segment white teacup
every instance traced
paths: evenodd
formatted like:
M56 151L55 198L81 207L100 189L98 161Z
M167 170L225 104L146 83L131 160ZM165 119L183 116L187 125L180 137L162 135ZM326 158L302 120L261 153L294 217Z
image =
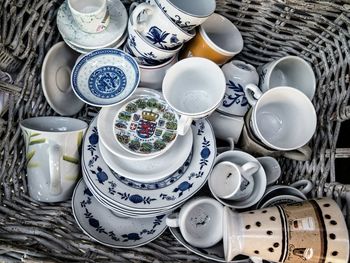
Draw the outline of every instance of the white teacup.
M147 39L149 43L163 49L171 49L179 46L185 42L191 40L195 35L195 29L188 32L178 27L167 15L161 8L158 4L153 5L146 3L141 3L135 7L131 14L130 19L133 28L137 31Z
M80 156L79 154L81 142L88 125L85 122L75 119L63 117L37 117L24 120L21 122L20 126L23 133L26 145L27 167L28 188L30 196L34 199L43 202L54 202L65 201L71 197L76 182L80 173Z
M288 87L276 87L267 91L263 94L256 85L248 84L244 89L249 103L254 106L252 112L250 123L253 133L267 146L273 149L284 151L288 151L300 148L307 144L315 132L316 126L316 113L313 105L309 99L300 91L294 88Z
M255 68L251 65L239 60L233 60L221 67L226 79L226 92L218 111L223 112L229 114L240 116L244 116L248 110L250 106L245 95L243 87L250 83L257 85L259 81L259 76Z
M196 57L192 57L181 60L170 68L167 72L163 80L162 86L164 98L167 102L181 117L178 123L178 133L182 135L186 134L193 120L202 118L213 112L218 106L224 96L225 88L225 78L221 69L214 63L208 59Z
M184 30L188 31L193 29L201 24L215 11L216 5L216 0L206 0L199 3L195 1L183 0L147 0L152 4L158 4L174 22L178 26Z
M265 171L267 180L267 185L271 185L277 181L280 178L281 174L281 168L278 162L275 158L268 156L258 157L257 159L262 166Z
M199 248L205 248L213 246L221 240L223 235L222 231L223 213L223 205L214 199L207 197L198 197L186 202L181 208L179 213L168 215L166 222L169 227L179 227L183 238L190 244Z
M295 56L286 56L279 59L266 64L258 68L258 70L260 77L260 87L263 92L275 87L284 86L289 86L295 88L303 92L311 101L314 95L316 87L316 81L314 73L310 65L306 61L299 57Z
M210 189L214 192L214 194L220 198L224 199L235 200L243 200L247 198L252 194L254 187L254 180L252 176L255 172L257 172L260 166L257 162L247 162L242 165L238 165L234 163L228 161L224 161L216 164L213 169L208 181Z
M89 33L98 33L106 29L110 21L110 17L107 6L107 0L83 0L85 1L77 0L68 0L68 5L74 19L74 20L81 29L82 30Z

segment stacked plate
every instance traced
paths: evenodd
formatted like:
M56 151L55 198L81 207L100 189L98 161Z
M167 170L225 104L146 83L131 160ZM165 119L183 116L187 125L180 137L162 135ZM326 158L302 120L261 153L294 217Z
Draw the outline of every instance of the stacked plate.
M140 225L149 223L152 230L154 221L160 222L155 225L156 231L145 238L145 242L149 242L162 233L166 226L164 222L165 215L176 209L197 192L205 183L212 168L216 152L215 138L209 122L204 119L193 122L192 127L186 135L170 136L171 123L176 121L171 111L163 101L162 95L157 91L139 88L124 104L102 109L97 117L92 121L84 139L82 153L82 168L84 181L79 184L73 197L73 204L75 216L79 224L85 232L97 240L105 244L120 247L119 241L114 241L101 234L98 229L102 221L107 226L126 224L125 229L133 229L132 224ZM123 127L120 123L125 123L132 127L136 124L142 128L131 128L128 132L129 136L133 137L133 132L144 135L151 132L155 137L159 133L163 134L163 138L172 138L160 143L157 139L153 148L142 146L147 141L145 136L141 147L135 147L131 138L125 146L118 140L125 137ZM150 127L137 118L150 120L157 117L161 127L167 127L165 132L157 125L153 134ZM95 207L95 213L86 210L87 205ZM135 105L142 108L140 115ZM173 120L162 124L162 119ZM128 111L134 112L131 117L127 115ZM136 238L142 237L141 230ZM153 106L153 111L147 108ZM102 238L108 238L108 243ZM145 244L140 240L139 245ZM92 218L89 213L93 214ZM144 153L142 149L146 149Z
M127 26L128 16L125 8L121 1L117 0L107 0L107 4L110 16L110 21L106 29L99 33L89 33L82 31L73 18L66 0L59 8L57 15L57 23L58 29L66 44L76 51L84 54L97 49L104 48L118 48L123 44L127 37Z

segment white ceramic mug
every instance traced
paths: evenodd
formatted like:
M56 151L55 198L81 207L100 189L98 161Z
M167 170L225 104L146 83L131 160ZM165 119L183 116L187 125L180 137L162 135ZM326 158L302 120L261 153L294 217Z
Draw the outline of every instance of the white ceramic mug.
M267 185L271 185L277 181L280 178L281 174L281 168L277 160L274 158L270 156L263 156L263 157L256 158L262 166L265 171L266 176L267 180Z
M238 165L234 163L228 161L224 161L216 164L213 169L208 181L211 191L213 191L215 195L222 199L237 200L243 200L248 198L252 194L254 187L254 180L252 175L257 172L260 166L257 162L247 162L242 165Z
M316 113L313 105L309 99L300 91L290 87L278 87L268 90L263 94L257 86L252 84L248 84L244 88L248 101L253 107L250 123L253 133L267 146L273 149L284 151L288 151L300 148L307 144L315 132L316 126Z
M63 117L37 117L24 120L20 124L24 137L26 145L27 171L28 185L29 194L33 199L44 202L54 202L65 201L71 197L76 182L80 173L80 156L79 152L83 136L88 126L85 122L75 119Z
M162 84L163 94L166 101L181 117L178 123L178 133L182 135L186 134L193 120L202 118L212 113L219 105L224 95L225 89L225 78L221 69L213 62L204 58L195 57L184 59L174 65L167 71Z
M170 214L166 219L166 224L170 227L179 227L183 238L190 244L196 247L203 248L210 247L219 242L222 238L223 205L214 199L207 197L199 197L187 201L181 208L180 213Z
M229 114L240 116L244 116L248 110L250 106L246 98L243 87L250 83L258 85L259 80L259 76L255 68L251 65L239 60L233 60L228 63L222 66L222 70L224 73L226 81L226 92L221 104L217 110L224 113Z
M178 27L166 14L157 4L153 5L146 3L142 3L136 6L131 7L134 8L130 16L130 21L134 29L146 38L149 43L163 49L173 49L178 47L185 42L191 40L195 35L195 29L188 32Z
M215 11L216 5L216 0L206 0L199 3L195 1L181 0L148 0L149 3L154 4L158 4L166 13L173 22L178 26L184 30L188 31L193 29L201 24Z
M306 61L299 57L295 56L286 56L279 59L266 64L258 68L258 70L260 77L260 87L263 92L265 92L270 89L280 86L286 86L293 87L299 90L305 94L312 101L315 92L316 86L316 79L313 71L310 65Z
M74 20L81 29L82 30L89 33L97 33L101 32L106 29L110 21L110 17L107 5L107 0L83 0L85 1L77 0L68 0L68 5L74 19Z

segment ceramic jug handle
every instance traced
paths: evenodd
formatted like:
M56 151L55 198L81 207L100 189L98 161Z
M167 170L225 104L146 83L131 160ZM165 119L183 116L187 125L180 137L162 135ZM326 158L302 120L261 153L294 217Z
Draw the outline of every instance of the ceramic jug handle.
M175 214L171 214L167 216L166 221L166 225L170 227L179 227L179 213L173 213Z
M304 194L306 195L307 194L313 189L313 183L309 180L304 179L295 182L290 185L292 187L296 188ZM300 188L301 187L303 188Z
M244 88L244 92L247 99L250 105L251 104L253 106L256 104L257 100L261 97L262 93L260 89L255 84L249 83L251 84L247 84Z
M178 134L182 136L186 134L190 127L193 120L191 117L189 117L182 115L179 120L177 130Z
M246 163L240 167L241 173L242 175L246 176L250 176L257 172L260 167L260 164L255 162L248 162Z
M295 150L284 152L282 155L286 158L301 161L305 161L310 160L312 152L311 148L309 146L305 145L305 146L299 148Z
M145 3L140 3L142 4L137 5L132 12L131 16L130 17L131 21L130 21L135 31L142 32L144 29L146 25L147 21L154 11L154 9L155 7L149 4ZM143 22L139 21L139 17L142 12L143 12L146 11L146 14L147 20Z
M49 187L50 194L55 195L59 195L62 191L61 187L60 166L61 152L61 148L58 144L54 144L49 146L49 164L50 176Z

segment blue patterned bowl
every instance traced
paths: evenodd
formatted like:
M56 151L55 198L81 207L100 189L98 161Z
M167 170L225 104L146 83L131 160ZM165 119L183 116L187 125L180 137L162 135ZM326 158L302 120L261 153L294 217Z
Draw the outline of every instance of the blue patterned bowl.
M138 65L134 58L121 50L108 48L93 51L83 56L76 62L71 75L71 79L72 89L79 98L86 103L95 106L102 107L115 105L121 103L131 96L137 87L140 81L140 73Z

